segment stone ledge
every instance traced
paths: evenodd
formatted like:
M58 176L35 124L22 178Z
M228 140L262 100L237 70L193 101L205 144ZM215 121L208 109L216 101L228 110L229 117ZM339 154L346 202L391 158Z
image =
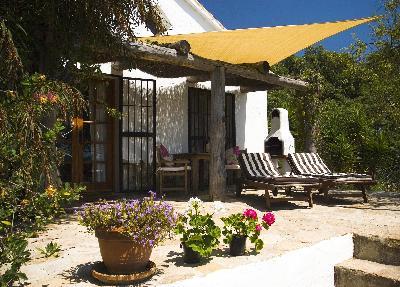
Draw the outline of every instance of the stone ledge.
M335 287L400 287L400 266L386 265L365 260L355 259L350 259L335 266Z

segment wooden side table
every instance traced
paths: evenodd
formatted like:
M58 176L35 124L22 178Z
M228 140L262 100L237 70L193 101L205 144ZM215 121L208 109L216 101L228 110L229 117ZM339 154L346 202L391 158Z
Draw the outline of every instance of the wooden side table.
M192 193L196 195L198 193L199 187L199 161L202 160L210 160L210 153L185 153L183 154L176 154L174 155L176 159L186 159L191 161L192 182Z

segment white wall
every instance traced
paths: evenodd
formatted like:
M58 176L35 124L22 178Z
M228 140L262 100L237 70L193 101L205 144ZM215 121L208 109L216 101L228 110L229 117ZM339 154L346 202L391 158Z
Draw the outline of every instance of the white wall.
M200 286L204 287L225 286L233 287L252 286L256 287L260 286L299 287L334 287L334 266L353 257L353 253L354 247L351 233L341 236L322 241L314 245L287 252L279 256L264 260L260 260L254 263L245 264L229 269L221 269L209 273L204 276L197 276L184 280L168 284L160 285L164 287L195 287Z
M207 12L204 8L200 8L196 3L190 0L158 0L158 4L161 8L171 26L171 27L167 32L168 35L184 34L193 33L198 33L208 31L217 31L225 29L218 21L214 19L212 15ZM135 34L139 37L144 37L153 35L150 31L146 29L145 25L141 25L135 29Z
M173 85L160 87L157 92L157 143L161 143L168 148L170 153L183 153L188 152L188 87L185 79L175 85Z
M183 34L200 32L221 30L223 29L222 25L218 25L215 21L210 21L210 15L207 16L208 12L200 8L193 1L183 0L177 0L173 1L169 0L158 0L159 5L167 16L169 21L172 25L172 29L167 33L171 35L174 34Z
M246 127L246 119L247 111L246 107L247 103L247 94L240 93L235 95L235 115L236 137L236 145L240 147L240 149L242 149L246 148L245 145L245 141L246 133L245 135Z
M268 128L267 121L268 123L267 104L267 92L263 91L247 93L246 98L245 118L244 139L244 146L248 152L264 152L264 140L268 133ZM243 135L239 135L240 131L237 124L237 138L242 139ZM242 119L244 111L241 110L238 117ZM238 118L237 121L238 124Z

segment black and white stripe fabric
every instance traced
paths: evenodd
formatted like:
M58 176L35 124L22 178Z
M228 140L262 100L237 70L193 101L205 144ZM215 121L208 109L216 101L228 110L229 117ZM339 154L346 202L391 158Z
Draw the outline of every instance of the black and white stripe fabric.
M326 165L321 158L317 153L294 153L288 155L288 161L291 167L292 171L296 174L301 175L305 175L321 177L331 179L350 178L358 178L367 179L372 178L366 174L344 173L333 173Z
M316 175L330 174L332 173L322 160L318 154L314 153L293 153L288 156L289 163L294 173L298 174L309 175L313 174Z
M318 179L309 176L297 175L285 176L281 175L275 166L271 159L270 155L267 153L242 153L239 157L239 164L243 173L247 179L251 180L255 180L265 182L271 182L284 184L293 183L293 184L300 183L313 183L318 182Z
M239 157L239 164L241 165L241 169L248 178L258 178L265 177L270 178L280 176L279 172L276 168L272 162L269 154L263 153L242 153Z

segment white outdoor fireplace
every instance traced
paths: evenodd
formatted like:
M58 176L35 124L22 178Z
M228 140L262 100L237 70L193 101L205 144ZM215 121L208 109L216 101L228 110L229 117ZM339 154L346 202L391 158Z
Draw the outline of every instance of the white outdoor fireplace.
M295 153L295 142L293 137L289 129L288 110L281 108L277 108L272 111L271 128L270 132L264 142L264 151L270 154L274 162L281 172L282 174L286 174L290 172L290 167L284 159L290 153Z
M282 108L279 108L272 110L271 130L264 143L265 148L265 152L269 153L273 156L286 156L290 153L294 153L295 151L294 139L289 129L288 111Z

